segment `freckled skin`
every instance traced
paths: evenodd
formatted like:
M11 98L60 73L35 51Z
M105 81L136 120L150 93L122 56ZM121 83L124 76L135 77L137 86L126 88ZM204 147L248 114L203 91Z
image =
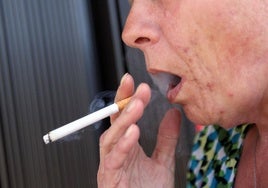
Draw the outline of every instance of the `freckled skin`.
M171 101L182 105L188 117L196 124L218 124L224 128L234 127L242 123L255 123L249 130L243 142L242 154L239 160L234 184L235 188L253 187L256 178L257 187L268 187L267 169L268 152L267 148L268 138L268 52L268 0L223 0L219 1L211 0L132 0L132 7L124 28L122 36L125 43L143 51L145 57L147 69L150 73L162 73L180 76L182 82L169 90L166 97ZM150 89L147 84L141 84L138 88L134 88L134 79L127 73L122 79L114 101L133 96L129 106L120 113L111 117L111 126L100 138L100 165L98 173L98 187L174 187L175 161L176 148L180 133L181 119L179 110L174 109L168 110L159 126L159 130L155 149L151 157L147 156L138 142L140 135L139 127L135 124L142 116L151 96Z
M212 92L213 90L213 84L209 83L207 83L207 86L208 90Z
M180 1L174 0L164 1L134 0L122 37L128 45L141 49L144 53L148 72L168 72L182 77L182 86L175 98L171 102L178 103L182 105L188 117L194 122L198 124L220 124L224 127L229 128L245 122L252 122L259 114L258 110L254 113L248 109L261 109L262 102L266 93L268 83L267 79L268 67L266 62L268 47L263 44L267 44L267 12L263 7L263 3L257 3L251 0L244 0L240 1L226 0L219 2L212 0L194 1L196 0L184 0ZM135 43L137 38L146 39L146 42ZM138 6L144 3L145 6Z

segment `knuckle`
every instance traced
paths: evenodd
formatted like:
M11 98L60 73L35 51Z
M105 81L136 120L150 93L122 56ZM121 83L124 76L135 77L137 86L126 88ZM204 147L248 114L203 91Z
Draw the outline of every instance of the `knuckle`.
M111 158L107 156L106 156L104 160L104 165L105 169L110 170L114 168L113 165L113 160L111 160Z
M107 145L106 137L107 137L108 130L104 131L104 133L100 136L99 140L99 144L100 148L106 147L104 146Z

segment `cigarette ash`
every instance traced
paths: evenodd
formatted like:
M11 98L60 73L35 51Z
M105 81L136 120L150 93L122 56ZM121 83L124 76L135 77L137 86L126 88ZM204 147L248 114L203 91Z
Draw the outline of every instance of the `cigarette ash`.
M105 107L114 103L114 100L116 92L114 91L104 91L97 93L90 104L88 110L89 113L88 114L92 113ZM80 140L83 133L84 133L87 131L94 131L99 129L103 129L103 130L107 129L110 125L110 123L109 118L107 118L92 124L86 128L80 130L74 133L64 137L58 140L60 142L72 141L76 140Z

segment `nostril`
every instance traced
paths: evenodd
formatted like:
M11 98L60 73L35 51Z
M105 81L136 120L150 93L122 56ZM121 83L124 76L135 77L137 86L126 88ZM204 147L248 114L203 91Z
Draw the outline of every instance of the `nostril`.
M140 37L136 39L135 42L137 44L141 44L145 43L150 42L150 39L146 37Z

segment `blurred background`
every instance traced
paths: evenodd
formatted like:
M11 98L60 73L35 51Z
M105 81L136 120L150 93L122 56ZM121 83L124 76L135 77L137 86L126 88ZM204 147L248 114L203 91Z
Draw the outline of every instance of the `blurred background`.
M81 117L98 107L94 107L95 101L103 98L103 91L115 91L123 74L129 71L134 77L137 86L140 82L146 82L151 85L153 93L151 102L139 124L141 131L140 142L148 156L152 153L158 128L158 124L164 113L171 105L158 93L145 70L143 55L140 51L126 47L121 40L121 33L129 8L128 0L0 0L0 188L97 188L96 178L99 160L98 141L102 132L109 127L109 119L104 120L77 133L57 142L45 145L42 138L47 132ZM185 187L185 171L195 127L184 117L181 136L177 148L177 156L176 187Z

